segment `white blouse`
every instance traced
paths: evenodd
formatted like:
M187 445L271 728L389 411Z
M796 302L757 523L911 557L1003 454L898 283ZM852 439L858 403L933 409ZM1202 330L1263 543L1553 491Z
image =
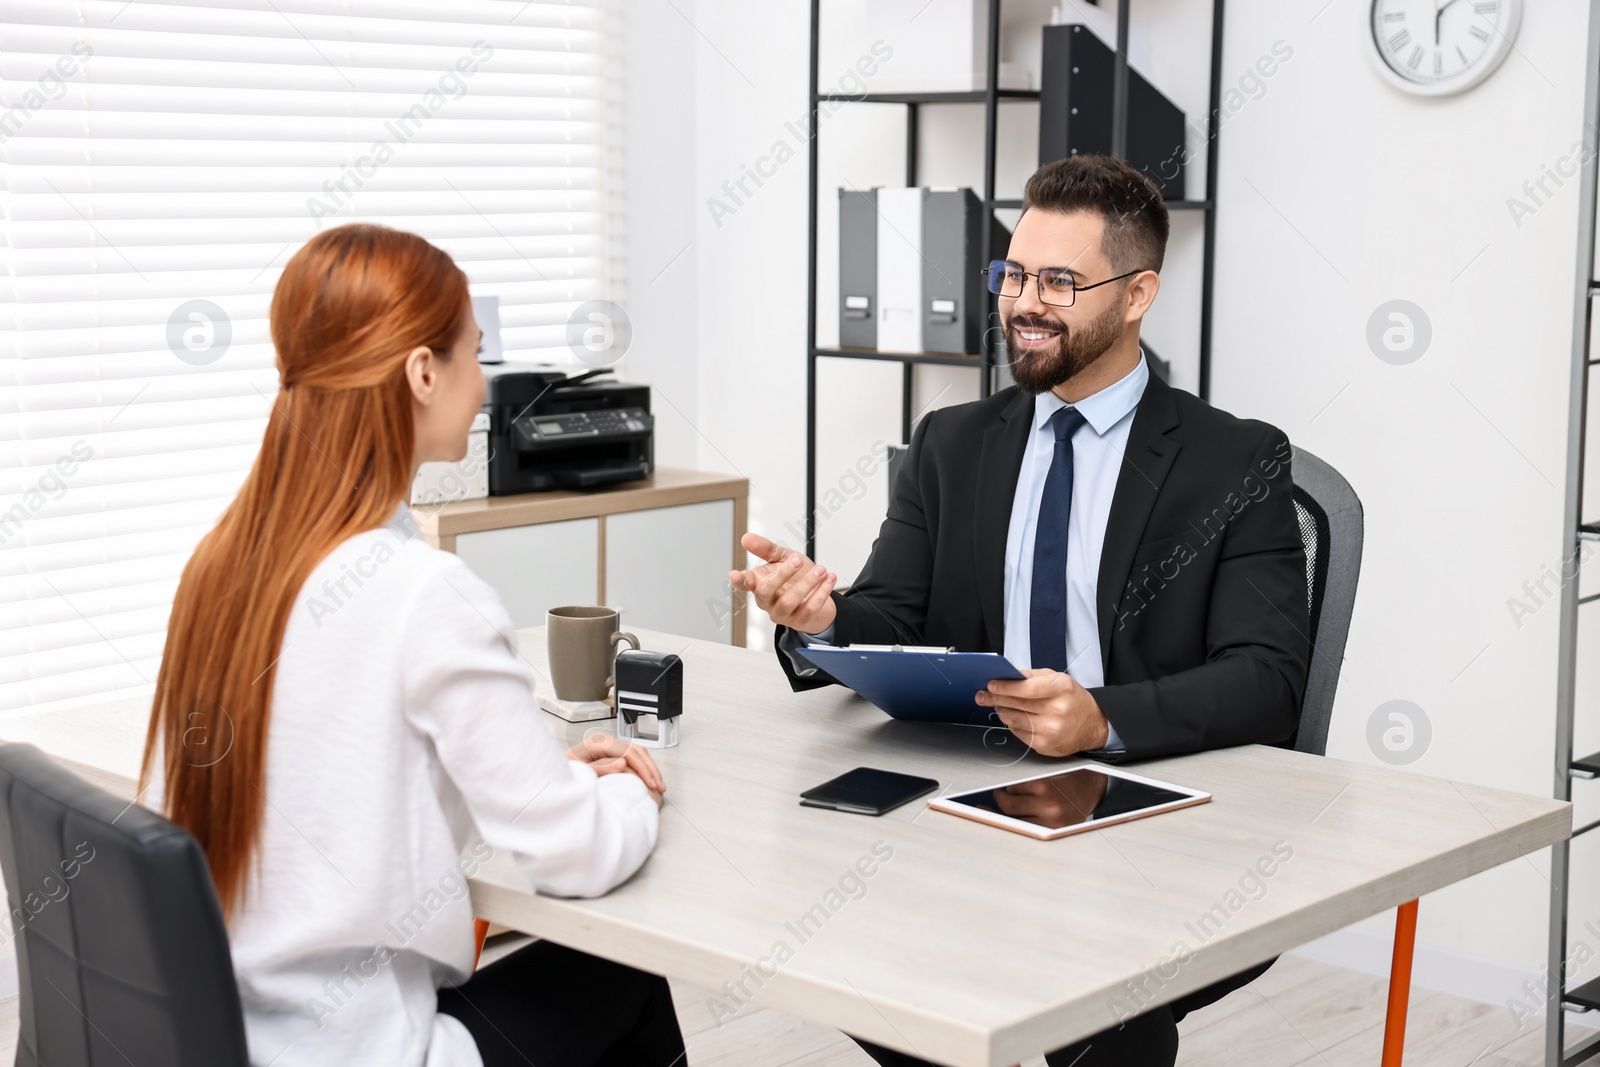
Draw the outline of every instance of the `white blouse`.
M641 780L628 773L602 776L566 757L536 705L534 673L516 652L514 629L496 594L458 558L421 541L409 508L402 505L388 524L344 541L313 572L294 602L276 668L264 784L266 807L257 854L259 865L230 933L253 1067L317 1067L370 1064L388 1067L482 1067L474 1041L459 1020L436 1013L436 989L466 980L474 962L473 914L464 879L495 853L508 853L542 893L577 897L603 894L635 873L655 845L659 813ZM143 801L160 810L159 779Z

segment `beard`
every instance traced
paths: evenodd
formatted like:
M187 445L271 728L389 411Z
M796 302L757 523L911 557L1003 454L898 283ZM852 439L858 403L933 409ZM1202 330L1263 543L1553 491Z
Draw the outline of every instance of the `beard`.
M1121 301L1115 301L1099 316L1071 329L1061 322L1039 316L1014 315L1004 324L1004 337L1011 360L1010 367L1012 378L1019 388L1028 394L1037 394L1053 388L1080 373L1101 358L1123 333ZM1026 329L1053 329L1058 333L1054 341L1041 348L1023 350L1017 343L1017 330Z

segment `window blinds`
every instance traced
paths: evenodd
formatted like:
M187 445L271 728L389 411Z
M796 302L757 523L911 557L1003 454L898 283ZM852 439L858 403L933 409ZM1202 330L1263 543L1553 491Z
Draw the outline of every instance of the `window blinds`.
M148 692L156 676L172 594L191 549L231 498L254 457L277 384L265 313L282 264L319 228L353 220L379 221L421 234L449 252L468 274L474 295L497 295L507 358L569 362L566 320L584 300L619 297L619 16L607 0L583 4L488 0L0 0L0 209L4 232L0 278L0 717Z

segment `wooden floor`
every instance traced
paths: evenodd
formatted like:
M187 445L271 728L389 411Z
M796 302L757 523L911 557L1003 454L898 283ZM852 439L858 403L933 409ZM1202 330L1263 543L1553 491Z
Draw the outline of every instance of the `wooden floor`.
M1182 1022L1179 1067L1379 1067L1388 981L1293 956L1283 956L1262 978ZM871 1060L837 1031L754 1007L716 1027L705 991L674 982L674 993L692 1067L876 1067ZM1536 1019L1519 1028L1508 1008L1415 989L1409 1010L1404 1067L1542 1067L1544 1029ZM1568 1042L1574 1044L1592 1031L1578 1029L1569 1015ZM1023 1067L1043 1067L1043 1057L1035 1057Z
M1259 980L1183 1021L1179 1067L1378 1067L1386 997L1386 980L1287 955ZM674 982L674 995L692 1067L875 1067L874 1063L837 1031L767 1010L751 1008L717 1026L710 1011L708 992ZM1416 989L1411 1002L1404 1067L1542 1067L1543 1029L1536 1021L1519 1029L1507 1008ZM0 1064L13 1060L17 1029L17 997L0 1000ZM1569 1042L1574 1043L1590 1032L1569 1024ZM1023 1067L1043 1067L1043 1057L1035 1057ZM485 952L486 961L500 953Z

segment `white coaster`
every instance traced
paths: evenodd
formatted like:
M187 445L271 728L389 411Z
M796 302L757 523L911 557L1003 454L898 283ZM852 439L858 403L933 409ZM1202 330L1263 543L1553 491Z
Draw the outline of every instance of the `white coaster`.
M538 698L539 704L542 709L566 721L579 722L610 718L616 716L612 705L604 701L563 701L553 695L540 692Z

